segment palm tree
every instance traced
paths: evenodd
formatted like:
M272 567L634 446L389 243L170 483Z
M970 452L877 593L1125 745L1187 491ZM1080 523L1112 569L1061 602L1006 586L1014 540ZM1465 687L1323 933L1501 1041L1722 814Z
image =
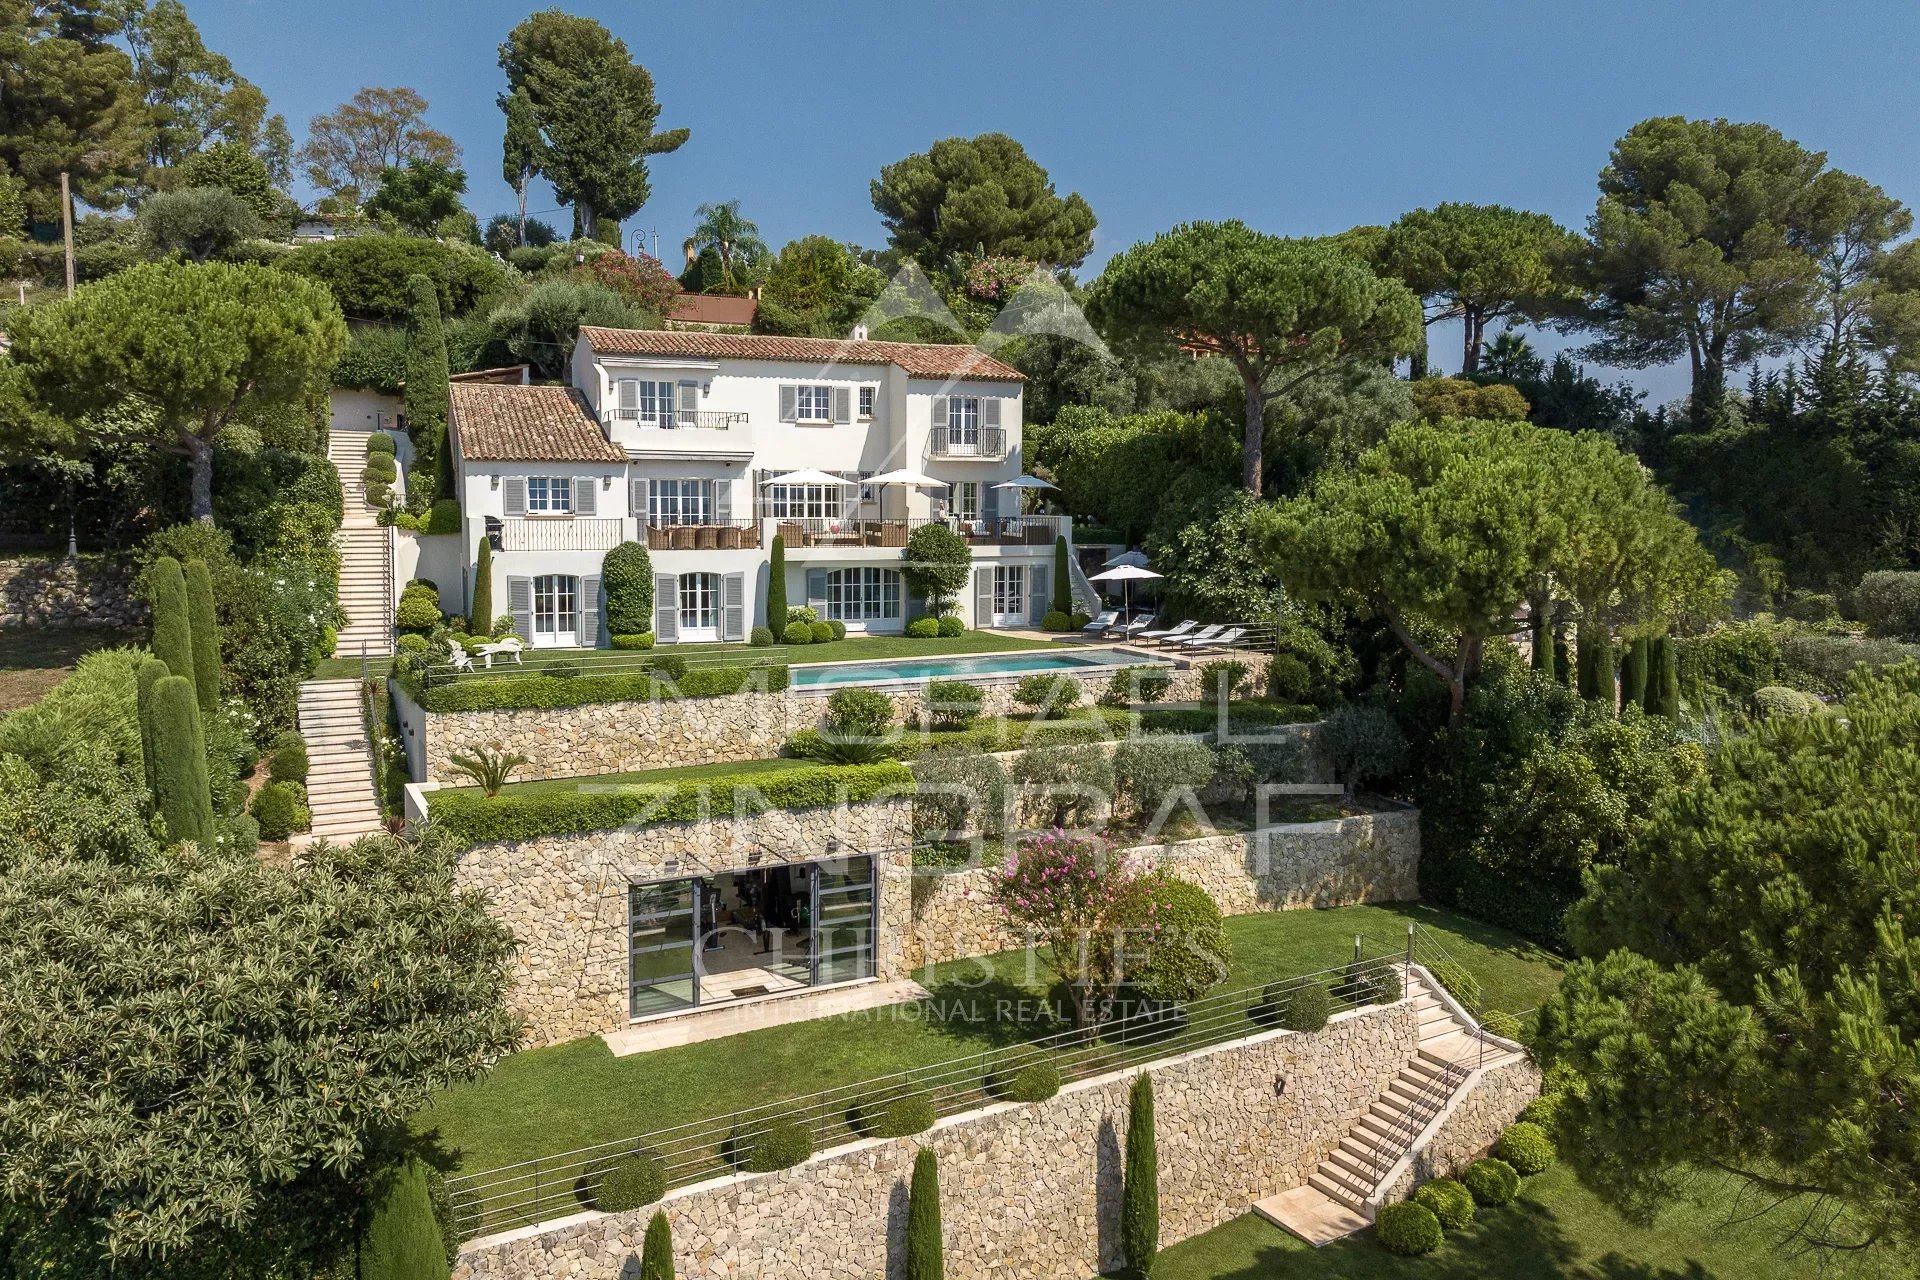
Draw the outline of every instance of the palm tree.
M1491 340L1484 343L1480 371L1501 378L1512 378L1538 376L1544 366L1522 334L1509 327Z
M699 220L688 243L696 252L712 247L721 260L723 287L731 289L733 285L733 266L735 261L750 264L769 251L760 238L757 224L741 216L739 199L716 204L702 204L695 212Z

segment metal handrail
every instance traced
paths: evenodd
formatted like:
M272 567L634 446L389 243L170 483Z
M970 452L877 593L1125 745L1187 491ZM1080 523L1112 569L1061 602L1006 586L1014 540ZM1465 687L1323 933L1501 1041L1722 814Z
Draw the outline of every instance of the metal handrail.
M696 410L674 409L672 424L662 423L657 413L651 417L643 416L638 409L624 410L616 408L602 416L602 424L629 423L636 426L661 430L690 429L713 430L728 430L749 425L750 415L747 411Z
M928 455L938 458L974 458L989 460L1004 457L1008 448L1008 433L1004 427L979 427L975 442L963 442L955 438L950 428L936 428L930 430L928 441Z
M777 1120L803 1123L813 1135L817 1149L848 1138L849 1115L856 1107L881 1100L926 1099L940 1116L952 1116L999 1100L989 1082L1039 1060L1051 1062L1069 1083L1256 1034L1269 1023L1268 1014L1295 991L1345 974L1346 964L1210 997L1175 1008L1155 1008L1094 1027L1077 1027L1019 1045L958 1057L922 1068L906 1070L568 1151L505 1164L447 1180L457 1220L468 1226L467 1235L528 1225L577 1211L596 1190L607 1161L639 1150L654 1154L664 1167L669 1189L737 1171L729 1150L735 1138Z

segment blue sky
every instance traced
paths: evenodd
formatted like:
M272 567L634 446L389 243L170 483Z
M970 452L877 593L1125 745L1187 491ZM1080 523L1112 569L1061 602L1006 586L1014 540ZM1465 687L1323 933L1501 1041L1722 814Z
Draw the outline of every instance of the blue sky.
M1910 3L1630 3L1040 4L731 3L566 5L606 23L656 77L665 127L690 127L689 144L652 164L654 198L627 226L654 229L671 264L701 202L739 197L772 245L812 232L875 245L884 239L867 187L881 167L942 137L1000 130L1020 139L1063 189L1081 191L1101 219L1087 277L1114 251L1187 219L1236 217L1277 234L1323 234L1450 199L1515 204L1582 226L1610 143L1637 120L1660 113L1766 121L1912 205L1920 205L1920 81L1911 62L1920 44L1920 7ZM474 210L483 218L513 204L499 172L498 43L532 6L483 0L188 1L206 39L264 89L301 138L306 121L366 85L411 85L429 98L431 122L463 146ZM1685 390L1681 371L1634 373L1658 400ZM1436 365L1457 367L1457 334L1435 330ZM530 208L551 209L551 193L541 189Z

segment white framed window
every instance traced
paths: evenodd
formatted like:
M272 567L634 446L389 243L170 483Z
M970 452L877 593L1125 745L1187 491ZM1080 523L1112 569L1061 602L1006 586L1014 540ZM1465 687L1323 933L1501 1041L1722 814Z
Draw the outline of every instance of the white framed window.
M901 615L901 577L897 571L869 567L834 570L827 574L826 615L828 619L856 623L880 620L897 620Z
M699 479L656 479L651 482L648 493L648 523L654 526L685 525L702 525L712 523L715 508L714 481Z
M817 384L800 384L795 387L795 421L811 423L829 423L832 419L832 386Z
M810 485L773 485L768 487L768 506L770 515L776 518L799 519L839 518L843 514L842 507L844 489L840 486Z
M674 413L676 388L674 383L622 378L617 384L616 416L620 419L638 421L646 425L670 427L675 425Z
M554 514L563 514L572 512L572 480L565 477L528 477L526 511Z
M681 639L701 639L712 638L718 634L718 608L721 596L721 580L719 574L707 573L680 574L678 581L679 603L679 630Z
M857 398L857 409L858 417L864 420L871 420L874 416L874 411L876 392L877 388L870 386L863 386L858 389Z
M533 579L533 641L538 644L573 645L577 643L579 623L579 579L566 575L541 575Z
M951 397L948 404L948 428L949 442L954 445L975 446L979 443L979 433L981 412L979 397Z
M1025 594L1025 571L1022 565L996 565L994 571L993 610L996 617L1011 617L1024 616L1026 607Z
M948 490L949 513L957 520L968 522L977 521L980 517L980 489L978 481L963 481L949 485Z

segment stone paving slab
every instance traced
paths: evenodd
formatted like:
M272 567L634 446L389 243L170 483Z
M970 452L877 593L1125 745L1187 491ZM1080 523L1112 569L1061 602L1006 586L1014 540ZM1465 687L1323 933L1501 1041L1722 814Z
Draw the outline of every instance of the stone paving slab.
M1256 1202L1254 1212L1314 1247L1320 1247L1371 1226L1371 1222L1347 1206L1339 1203L1311 1186L1302 1186Z

